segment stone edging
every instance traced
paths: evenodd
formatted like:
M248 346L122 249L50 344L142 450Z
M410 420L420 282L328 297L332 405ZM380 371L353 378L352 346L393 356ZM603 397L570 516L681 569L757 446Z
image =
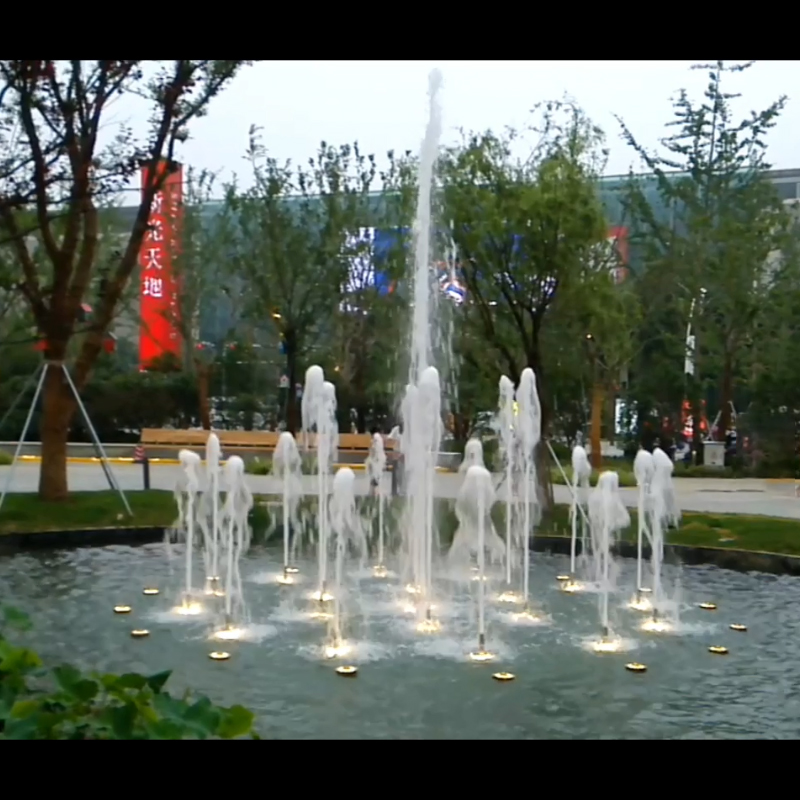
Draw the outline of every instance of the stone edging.
M164 540L166 527L131 527L119 528L112 527L90 529L0 534L0 551L41 548L56 548L78 546L89 546L128 545L158 543ZM723 568L742 572L755 571L773 574L800 575L800 557L771 553L712 547L701 547L667 544L665 550L668 562L670 554L680 563L692 565L710 564ZM566 536L546 535L533 535L532 546L534 551L569 555L570 538ZM628 558L636 558L636 543L624 542L616 548L618 555ZM643 547L643 556L650 557L649 547Z
M800 556L795 556L764 552L712 547L702 547L674 544L665 544L666 562L675 561L683 564L694 565L712 565L722 568L740 572L754 571L778 575L800 575ZM570 555L570 537L550 535L534 535L532 542L533 550L541 552L551 552L563 555ZM636 559L637 547L634 542L623 542L615 547L616 554L622 557ZM650 547L643 546L643 557L650 559ZM577 548L580 553L580 541Z

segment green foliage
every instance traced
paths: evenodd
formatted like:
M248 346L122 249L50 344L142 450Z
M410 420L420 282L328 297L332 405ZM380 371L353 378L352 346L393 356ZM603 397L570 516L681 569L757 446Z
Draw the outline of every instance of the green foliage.
M27 647L15 646L0 630L0 740L42 740L65 739L79 740L192 739L232 739L247 736L258 738L253 731L254 714L238 704L228 708L214 705L208 698L187 692L181 699L164 690L172 672L167 671L148 676L136 673L116 674L84 673L69 665L46 668L38 655ZM3 628L30 629L30 619L15 609L5 607Z
M0 450L0 466L10 465L12 462L12 455L4 450Z

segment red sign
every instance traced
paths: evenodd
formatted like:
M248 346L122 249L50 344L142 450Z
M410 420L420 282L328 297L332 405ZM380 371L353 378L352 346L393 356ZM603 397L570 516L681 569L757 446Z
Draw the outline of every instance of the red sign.
M147 231L143 240L139 258L140 270L140 330L139 349L140 369L147 369L154 360L169 352L179 357L181 350L181 341L177 324L178 319L177 282L172 269L178 250L182 200L182 168L178 164L176 169L168 174L161 191L157 192L152 201ZM142 191L144 195L149 179L148 168L142 168ZM160 162L158 169L167 169L166 162Z
M618 266L612 269L613 281L618 284L626 280L630 271L628 266L629 262L628 231L626 227L614 227L609 229L607 239L608 243L612 246L617 256L619 262Z

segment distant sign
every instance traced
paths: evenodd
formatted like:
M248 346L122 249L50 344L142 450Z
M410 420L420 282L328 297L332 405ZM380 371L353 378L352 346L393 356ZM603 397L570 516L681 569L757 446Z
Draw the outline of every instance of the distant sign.
M279 385L278 383L280 389L289 389L289 379L287 375L281 375L279 381Z

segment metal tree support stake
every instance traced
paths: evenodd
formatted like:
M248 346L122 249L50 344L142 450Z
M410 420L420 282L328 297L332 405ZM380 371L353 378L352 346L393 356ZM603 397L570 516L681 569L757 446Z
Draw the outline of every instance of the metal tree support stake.
M45 362L41 368L41 373L15 453L9 471L3 491L0 495L0 509L10 488L19 458L48 370L54 368L62 370L87 426L110 488L119 493L129 516L134 516L125 495L111 469L107 456L69 372L63 363L55 362ZM14 407L22 395L15 400Z

